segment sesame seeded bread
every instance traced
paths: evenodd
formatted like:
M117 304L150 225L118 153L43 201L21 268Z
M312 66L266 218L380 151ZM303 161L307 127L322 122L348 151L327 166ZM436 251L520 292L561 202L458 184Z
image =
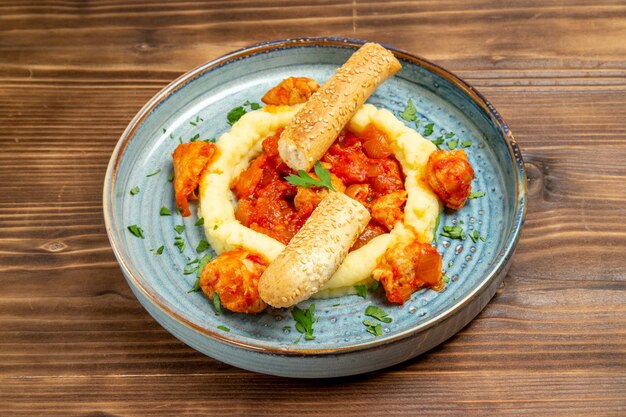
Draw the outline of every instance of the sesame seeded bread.
M401 65L391 52L376 43L367 43L354 53L342 67L315 93L311 97L294 117L290 124L284 130L278 143L279 154L284 161L291 169L309 171L317 161L322 157L357 110L381 83L401 69Z
M264 272L259 281L259 295L266 303L276 308L289 307L309 298L321 288L332 276L343 261L352 245L368 223L370 218L369 212L362 204L340 192L331 192L320 203L303 226L285 248Z

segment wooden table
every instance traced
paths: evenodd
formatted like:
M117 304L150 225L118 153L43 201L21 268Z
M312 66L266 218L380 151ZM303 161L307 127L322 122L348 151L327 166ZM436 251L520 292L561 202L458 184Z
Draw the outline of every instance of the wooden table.
M545 0L509 1L375 1L329 0L310 2L294 0L213 2L33 1L4 0L0 5L0 353L0 415L92 416L219 415L411 416L420 415L626 415L626 4L622 1ZM445 344L407 363L369 375L331 380L294 380L256 374L228 366L195 352L162 329L143 309L131 293L114 258L104 229L101 200L104 174L108 159L123 129L143 103L180 74L232 50L264 40L307 36L342 36L382 41L428 58L465 78L489 99L508 122L523 151L529 177L529 203L526 224L509 275L494 299L472 323Z

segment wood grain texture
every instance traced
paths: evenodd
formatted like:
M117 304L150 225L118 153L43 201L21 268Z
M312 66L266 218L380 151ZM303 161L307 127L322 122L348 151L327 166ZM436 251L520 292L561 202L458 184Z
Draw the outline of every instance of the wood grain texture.
M381 1L370 0L276 1L35 1L6 0L0 3L0 330L0 415L93 416L308 415L312 416L515 415L617 416L626 414L626 99L626 4L622 1L507 0ZM507 121L523 151L529 174L529 204L526 224L510 272L495 298L473 322L443 345L407 363L369 375L325 381L303 381L264 376L233 368L197 353L164 331L141 307L128 288L114 258L105 233L101 206L102 184L109 157L122 130L143 104L178 75L232 50L261 41L302 36L345 36L384 42L431 59L465 78L491 101Z

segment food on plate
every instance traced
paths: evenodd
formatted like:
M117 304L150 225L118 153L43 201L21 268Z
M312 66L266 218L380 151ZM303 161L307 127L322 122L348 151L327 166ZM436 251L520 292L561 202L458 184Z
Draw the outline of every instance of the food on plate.
M372 273L373 277L382 284L388 300L393 303L402 304L410 298L411 294L420 289L425 287L437 290L444 288L441 278L442 258L434 246L429 243L421 242L417 239L409 240L400 239L399 241L391 245L384 254L381 260Z
M316 81L306 77L288 77L276 86L271 89L262 97L261 101L266 104L271 105L292 105L306 102L311 96L314 93L319 89L319 85Z
M363 102L382 81L399 70L400 65L391 53L378 45L366 44L320 89L315 81L305 78L289 77L266 93L263 99L267 107L245 113L214 145L202 141L181 145L174 152L174 181L177 204L185 215L189 201L198 195L205 233L211 246L219 256L204 266L198 285L210 299L219 299L225 308L236 312L258 313L268 306L289 307L311 297L329 297L355 293L355 287L369 286L374 280L381 283L390 302L401 304L420 288L443 289L441 256L431 243L443 204L454 209L460 208L469 196L474 173L464 151L438 151L435 144L404 124L388 111Z
M321 289L336 271L354 242L366 226L370 218L369 212L362 204L340 192L335 191L328 194L313 211L304 224L281 253L274 259L263 273L259 281L259 294L264 301L275 307L289 307L309 298Z
M471 192L471 183L474 177L474 171L468 160L465 150L459 149L450 151L440 150L432 153L429 158L427 166L428 174L427 178L430 186L447 207L457 210L463 207Z
M249 313L258 313L264 310L267 305L259 296L258 283L261 276L268 264L262 257L250 251L243 249L237 249L223 253L207 263L203 269L200 278L200 287L210 300L217 296L222 306L234 312Z
M215 145L202 141L198 141L181 144L173 152L174 184L176 204L181 210L182 215L186 217L191 215L188 202L198 199L196 193L200 180L204 171L210 162L215 152Z
M337 136L357 110L381 83L401 69L401 65L391 52L376 43L367 43L352 55L348 60L305 104L294 117L293 121L285 128L278 143L278 147L281 158L291 169L309 171L313 166L326 152Z

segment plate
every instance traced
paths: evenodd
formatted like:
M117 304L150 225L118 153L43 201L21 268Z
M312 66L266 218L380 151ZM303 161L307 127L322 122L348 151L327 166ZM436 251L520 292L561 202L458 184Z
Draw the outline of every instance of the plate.
M449 282L444 291L421 290L402 306L390 305L382 292L307 301L298 305L304 309L315 303L314 340L304 340L297 331L289 309L269 309L255 316L222 311L219 316L202 292L188 292L196 280L193 261L201 256L195 249L204 237L195 214L185 219L175 212L173 187L168 178L172 171L171 154L180 141L203 140L218 137L230 128L226 116L232 108L260 100L264 92L288 76L308 76L322 83L365 41L333 38L308 38L284 40L260 44L225 55L181 76L152 98L131 121L113 152L105 179L103 201L107 234L128 284L142 305L169 332L198 351L229 364L261 373L304 378L335 377L369 372L408 360L442 343L470 322L489 302L506 273L525 217L526 177L521 154L509 130L495 109L470 85L444 69L424 59L386 45L402 63L403 69L377 89L368 102L400 115L410 98L418 111L419 121L405 122L433 141L442 136L444 148L463 145L476 172L472 190L486 192L484 197L472 199L459 212L444 212L439 226L461 225L468 236L462 241L439 236L437 244ZM365 308L371 304L385 310L394 321L382 324L383 336L371 335L363 324ZM144 238L135 237L127 228L133 224L142 228ZM161 206L172 210L172 216L160 216ZM139 186L138 194L129 192Z

